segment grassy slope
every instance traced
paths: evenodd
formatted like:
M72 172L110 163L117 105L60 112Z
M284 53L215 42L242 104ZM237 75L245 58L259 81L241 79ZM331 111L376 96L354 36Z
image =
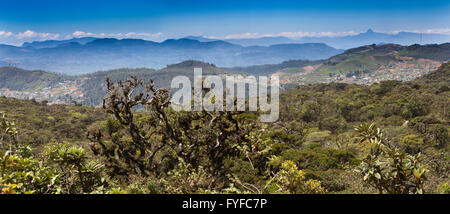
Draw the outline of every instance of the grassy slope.
M97 105L101 103L102 98L106 93L106 87L105 80L107 77L114 81L127 79L131 76L134 76L145 81L146 82L151 79L155 81L155 86L159 88L170 88L171 81L176 76L188 76L192 82L193 76L194 68L202 68L203 75L218 75L231 74L232 72L219 68L214 65L197 61L189 60L178 64L168 65L165 69L157 70L144 68L136 69L120 69L98 72L81 77L88 79L83 81L82 88L85 94L87 101L91 104Z
M11 98L0 97L0 111L7 114L9 120L15 123L19 131L19 140L39 148L43 145L52 141L77 143L80 142L87 143L86 134L89 126L96 122L106 119L106 114L100 109L85 106L63 105L47 105L40 103L26 100L22 100Z
M8 88L12 90L20 90L29 91L38 90L50 86L63 80L67 78L67 77L53 73L42 71L32 71L24 70L19 68L11 67L2 67L0 70L0 88Z
M398 55L403 56L408 56L412 57L429 59L439 61L446 61L450 60L450 43L444 43L446 44L436 45L437 44L421 46L419 45L412 45L405 48L398 52Z
M269 75L280 71L288 73L291 72L303 72L302 66L303 67L309 65L314 65L318 64L322 61L320 60L316 61L300 60L290 60L279 64L275 64L259 65L244 67L238 67L228 68L228 70L253 75Z
M450 76L450 62L443 65L440 69L412 82L401 82L391 81L365 86L338 83L301 86L282 93L281 97L280 120L274 124L270 124L266 132L273 141L280 142L272 150L282 158L292 160L311 177L319 179L330 189L336 192L356 192L348 186L357 186L358 179L348 178L351 174L351 168L357 163L354 158L348 160L348 153L361 158L367 148L362 145L353 143L354 135L353 127L360 123L374 121L386 129L386 135L391 139L393 144L397 145L404 149L419 148L423 154L427 168L431 170L427 187L434 191L442 182L447 181L450 161L448 141L445 147L437 147L432 134L433 127L441 126L445 127L448 136L450 114L444 110L450 102L449 80ZM87 145L88 141L85 137L89 126L95 123L104 121L108 116L100 109L82 106L64 105L57 105L47 106L40 103L9 98L0 98L0 111L7 113L11 121L16 123L20 132L19 140L39 148L43 145L54 140L60 142L66 141L75 144ZM412 98L417 98L428 110L424 115L409 117L403 115ZM414 127L405 124L406 120L415 123L426 120L427 132L423 134L418 132ZM298 138L299 131L287 132L285 130L295 130L305 123L304 130L307 135L303 138ZM173 66L171 72L178 72Z
M306 75L302 78L311 83L319 83L331 75L342 74L344 75L351 72L363 71L372 72L376 70L381 66L386 66L390 63L400 63L403 61L396 56L412 57L415 59L427 59L442 62L450 60L450 43L446 43L439 45L422 45L402 46L393 44L381 45L371 45L350 49L343 53L332 57L324 61L321 66L312 73ZM288 68L286 74L291 74L298 70L299 73L303 72L303 68ZM410 63L418 63L418 61L413 61Z
M347 179L352 174L335 166L332 154L328 159L317 155L301 152L318 143L324 148L346 148L361 158L368 148L353 142L355 136L354 127L364 122L375 122L386 130L386 136L391 140L391 144L395 145L408 152L416 153L420 151L423 155L423 160L430 172L426 185L429 190L436 191L438 185L448 181L448 175L450 168L450 143L448 145L450 128L450 115L448 109L450 102L450 62L442 65L439 69L411 82L388 81L366 86L338 83L301 86L284 92L281 97L280 119L284 124L306 122L307 137L301 142L300 150L290 149L280 153L287 159L291 158L298 160L297 164L303 168L308 169L312 176L317 176L325 182L344 184L353 182ZM438 132L445 143L441 145L437 140ZM416 111L415 115L410 115L411 110ZM425 111L417 111L421 108ZM354 182L352 186L358 186Z

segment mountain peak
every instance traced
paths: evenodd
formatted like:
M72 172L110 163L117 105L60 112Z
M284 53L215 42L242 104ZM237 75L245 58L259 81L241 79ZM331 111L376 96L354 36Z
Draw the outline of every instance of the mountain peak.
M188 37L184 37L184 39L196 40L200 42L207 42L216 41L218 40L206 38L202 36L186 36Z
M100 45L98 44L104 45L113 44L120 40L119 39L113 38L100 38L96 39L92 41L87 43L87 45Z
M374 31L373 30L369 28L366 32L367 33L374 33Z
M210 67L217 67L213 64L207 63L195 60L188 60L175 64L167 65L166 69L167 68L188 68L199 67L203 68Z

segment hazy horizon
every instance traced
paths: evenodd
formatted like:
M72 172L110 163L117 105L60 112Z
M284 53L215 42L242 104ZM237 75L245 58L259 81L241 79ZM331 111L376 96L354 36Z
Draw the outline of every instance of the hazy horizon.
M181 38L187 36L200 36L217 39L240 39L283 36L293 39L298 39L306 37L334 37L359 34L371 29L376 32L394 34L401 32L450 35L450 3L446 1L398 1L392 2L384 0L380 1L333 1L321 0L312 2L306 1L220 1L212 3L200 0L179 2L167 1L144 1L133 0L125 2L113 1L88 1L83 0L75 2L39 1L40 2L24 1L6 2L0 9L0 44L20 45L24 42L50 40L61 40L82 37L137 38L155 41L161 41L171 38Z

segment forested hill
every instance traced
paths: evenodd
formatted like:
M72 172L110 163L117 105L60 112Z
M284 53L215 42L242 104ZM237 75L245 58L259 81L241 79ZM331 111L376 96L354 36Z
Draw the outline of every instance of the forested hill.
M291 60L278 64L271 64L241 67L237 67L227 68L230 70L255 75L286 74L286 80L299 75L307 75L303 79L306 83L314 81L316 76L316 83L322 81L326 81L326 78L338 74L342 75L359 73L363 74L364 72L368 73L373 72L380 68L387 67L399 70L402 68L393 67L397 64L406 63L410 63L415 65L435 63L434 68L436 68L443 62L450 60L450 43L439 44L402 46L397 44L369 45L359 47L346 50L344 53L336 55L324 60L317 60L313 61L305 60ZM314 73L312 72L317 71L315 75L309 73ZM420 66L416 69L421 69Z
M156 87L161 88L170 88L170 85L173 78L177 76L186 76L193 81L194 68L202 68L203 75L221 75L232 74L233 72L214 66L216 65L193 60L189 60L176 64L167 65L165 68L158 70L144 68L136 69L119 69L106 71L96 72L92 74L84 75L80 77L83 80L81 86L84 96L84 98L89 105L97 105L101 103L102 98L106 95L107 91L105 80L109 77L112 81L123 80L132 76L133 76L143 80L146 82L151 79L154 81Z
M101 99L106 93L106 86L103 81L108 77L113 80L118 80L133 76L146 80L153 79L157 87L169 88L172 78L178 75L184 75L191 76L195 67L202 67L204 74L222 74L239 73L254 75L279 75L281 82L286 88L307 84L336 82L343 83L353 83L367 85L388 80L410 81L437 69L442 63L450 59L450 43L436 45L422 45L402 46L393 44L379 45L371 45L350 49L341 54L329 58L325 60L312 61L306 60L291 60L278 64L259 65L244 67L221 68L213 64L190 60L175 64L169 64L164 69L136 68L126 68L95 72L90 74L75 76L64 76L42 71L28 71L11 67L0 68L0 95L15 97L25 99L47 100L51 103L70 103L75 102L90 105L99 105Z
M445 43L438 45L439 44L421 45L416 44L409 46L403 46L394 44L376 45L368 45L350 49L341 54L334 56L329 59L329 63L346 61L345 60L359 56L375 56L392 55L410 57L415 57L433 60L440 61L446 61L450 60L450 43Z
M38 90L43 88L52 86L63 81L67 78L58 74L37 70L33 71L25 70L19 68L13 67L0 67L0 88L7 88L11 90L25 90L29 91Z
M345 169L345 165L341 165L345 159L330 148L337 148L342 151L348 151L356 156L360 156L362 151L355 136L354 128L360 124L374 122L380 127L384 129L384 134L391 144L410 154L416 154L421 153L423 160L430 172L427 183L429 189L434 189L438 192L439 185L449 181L450 165L450 114L448 109L450 102L450 63L445 63L437 71L433 71L418 79L406 82L394 81L384 81L367 86L341 83L317 84L301 86L284 92L281 96L280 119L278 123L276 136L281 136L287 149L281 152L284 159L289 160L295 160L299 168L311 170L313 175L324 180L328 180L328 185L345 189L345 182L351 186L357 186L358 180L350 181L351 174L339 170Z
M440 85L443 86L447 85L448 87L450 84L450 62L449 62L442 64L435 72L431 72L427 74L426 74L421 78L419 78L413 81L414 82L425 84L432 86Z
M311 65L315 65L320 64L323 60L312 61L308 60L288 60L290 61L285 61L279 64L274 64L258 65L243 67L236 67L226 68L229 70L241 73L244 73L252 75L270 75L277 72L286 71L287 69L294 68L300 68Z
M435 44L427 45L419 45L415 44L415 45L408 46L400 51L399 50L399 55L404 56L422 58L445 62L450 60L450 43L444 43L439 45Z
M145 81L150 79L154 80L156 87L163 88L170 88L170 83L175 76L186 76L193 80L193 74L194 68L202 68L203 75L218 75L233 74L234 72L221 68L214 66L216 65L193 60L188 60L180 63L167 65L165 68L159 70L146 68L126 68L95 72L95 73L77 76L67 76L41 71L30 71L12 67L6 67L0 68L0 96L14 97L24 99L35 99L39 101L47 100L51 103L70 103L75 102L90 105L99 105L106 94L106 78L110 78L112 81L123 80L131 76L134 76Z
M132 127L152 143L144 144L146 151L159 151L155 157L156 164L150 165L147 159L137 159L126 152L136 152L129 146L136 145L135 139L130 136L130 125L122 123L100 108L72 105L48 105L44 102L29 101L0 97L0 112L8 114L7 120L15 123L18 133L15 139L19 145L24 144L34 148L34 157L44 165L55 155L73 151L89 160L83 167L94 167L96 177L86 183L64 167L49 165L58 174L51 185L25 181L13 171L18 167L10 167L6 173L14 178L14 182L21 183L15 191L22 192L33 190L37 193L108 193L116 191L134 193L281 193L378 193L376 186L367 185L378 175L355 173L355 169L365 161L372 144L362 141L355 127L374 122L380 127L390 147L406 162L410 160L424 168L426 177L417 188L426 193L449 192L450 154L450 115L448 108L450 101L449 79L450 63L445 63L439 69L413 81L385 81L367 86L341 83L317 84L297 87L280 93L280 119L274 123L261 124L256 113L244 112L228 117L197 112L175 112L167 109L163 117L155 116L159 111L144 112L133 112L135 120ZM405 177L397 178L383 165L383 177L400 179L404 188L389 190L393 193L413 193L417 190L411 187L417 179L410 171L406 171ZM293 178L300 187L288 185L282 179ZM4 132L0 132L2 141L10 139ZM54 176L49 172L29 175ZM44 183L53 179L45 177L37 181ZM70 178L72 182L62 182L59 177ZM282 178L273 178L273 173L279 173ZM243 184L251 184L253 188L246 188ZM181 137L175 138L172 131ZM166 124L161 121L167 116ZM392 183L393 189L399 183ZM369 180L363 178L371 175ZM235 130L236 123L239 129Z
M366 84L387 80L399 80L406 81L411 80L431 71L435 70L444 62L450 60L450 43L443 44L402 46L394 44L376 45L369 45L351 49L321 62L281 69L282 70L273 70L274 74L280 75L282 82L286 83L305 84L327 82L336 82Z

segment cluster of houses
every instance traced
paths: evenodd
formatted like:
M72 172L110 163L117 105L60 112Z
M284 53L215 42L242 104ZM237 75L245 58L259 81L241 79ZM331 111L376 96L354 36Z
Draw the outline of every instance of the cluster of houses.
M0 96L11 97L21 99L30 100L34 100L38 102L42 102L44 101L50 104L70 104L74 102L82 102L84 95L82 90L76 85L75 81L65 81L57 84L53 87L47 87L34 91L25 91L11 90L7 88L0 88Z

